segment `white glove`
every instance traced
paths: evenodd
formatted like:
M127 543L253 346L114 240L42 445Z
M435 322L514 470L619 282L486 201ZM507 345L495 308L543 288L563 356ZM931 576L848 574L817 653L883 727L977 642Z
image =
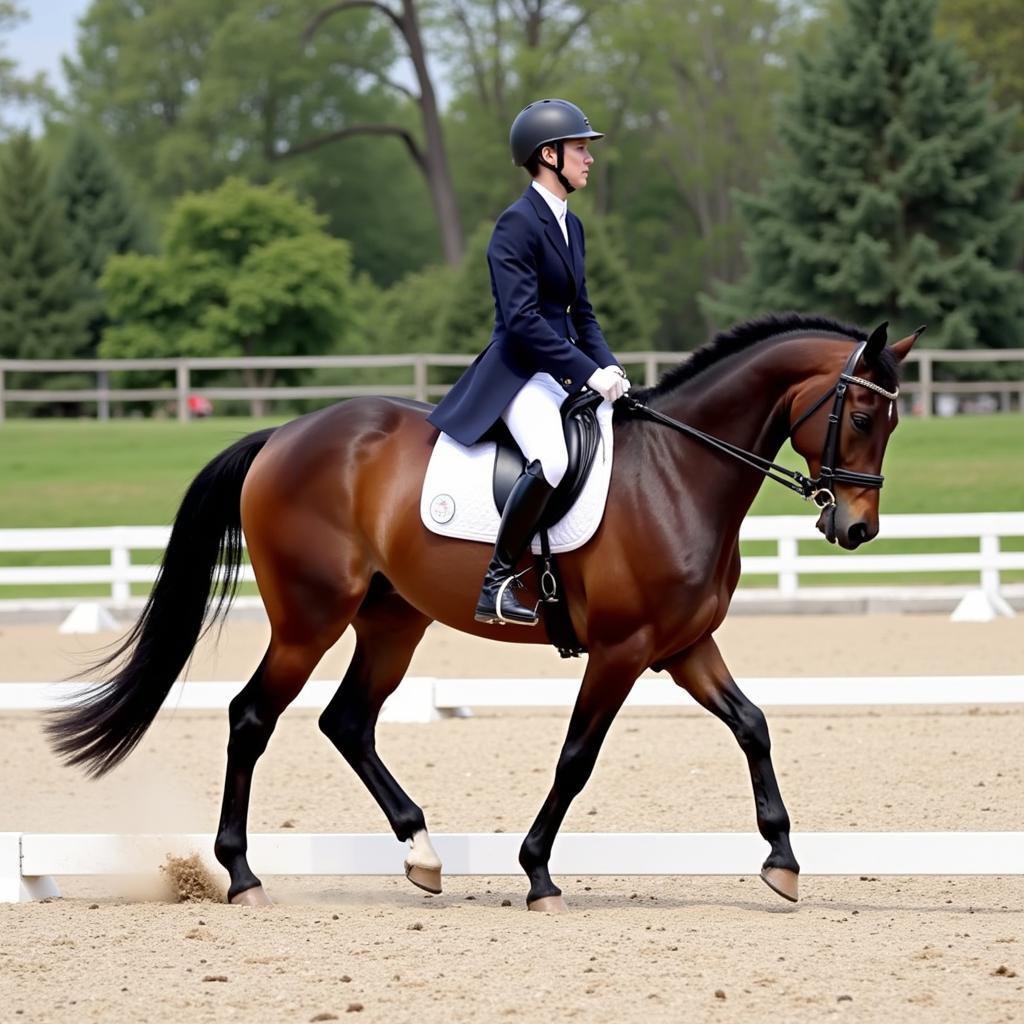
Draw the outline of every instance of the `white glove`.
M600 393L604 399L614 403L630 390L630 383L620 367L609 366L595 371L586 382L588 387Z

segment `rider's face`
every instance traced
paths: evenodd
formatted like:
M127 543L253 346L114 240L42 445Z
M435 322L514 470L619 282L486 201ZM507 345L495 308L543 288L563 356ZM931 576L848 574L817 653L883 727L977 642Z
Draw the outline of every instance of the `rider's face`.
M577 189L583 188L587 185L590 166L594 161L594 156L589 152L589 139L568 139L563 142L564 154L563 176ZM557 154L554 147L545 147L543 156L553 165L557 165Z

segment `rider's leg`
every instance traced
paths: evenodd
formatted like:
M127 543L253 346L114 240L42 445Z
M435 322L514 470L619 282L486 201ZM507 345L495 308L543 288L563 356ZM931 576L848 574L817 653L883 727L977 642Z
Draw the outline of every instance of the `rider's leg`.
M495 621L531 625L537 624L536 609L520 604L510 586L519 560L528 547L553 491L563 477L567 467L567 456L560 412L566 393L548 374L536 374L512 399L502 416L527 460L528 468L515 484L506 503L497 535L494 554L485 576L475 615L478 621L491 622Z

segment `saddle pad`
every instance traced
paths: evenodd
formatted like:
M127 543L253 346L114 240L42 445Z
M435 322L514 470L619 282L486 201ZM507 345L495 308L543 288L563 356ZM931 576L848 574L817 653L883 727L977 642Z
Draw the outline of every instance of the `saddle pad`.
M494 503L492 484L495 454L495 442L482 442L467 448L442 432L434 447L425 476L420 505L422 523L431 531L444 536L493 544L496 538L500 518ZM593 536L602 518L611 474L613 449L612 404L604 400L595 410L602 437L591 472L578 499L566 515L547 532L552 553L571 551L582 546ZM533 553L540 554L540 539L535 537L532 547Z

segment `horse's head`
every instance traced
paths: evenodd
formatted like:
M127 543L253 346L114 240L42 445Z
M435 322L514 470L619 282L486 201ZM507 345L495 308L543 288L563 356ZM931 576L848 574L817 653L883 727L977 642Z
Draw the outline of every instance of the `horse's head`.
M882 325L851 353L843 354L844 364L820 370L795 392L791 406L791 435L793 447L805 458L818 488L815 500L823 507L816 526L829 541L851 551L877 536L881 469L887 442L898 422L897 395L899 364L904 360L924 328L887 347L887 324ZM832 377L833 386L822 394L822 376Z

